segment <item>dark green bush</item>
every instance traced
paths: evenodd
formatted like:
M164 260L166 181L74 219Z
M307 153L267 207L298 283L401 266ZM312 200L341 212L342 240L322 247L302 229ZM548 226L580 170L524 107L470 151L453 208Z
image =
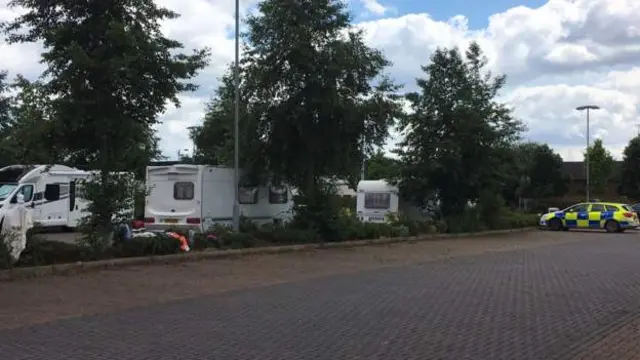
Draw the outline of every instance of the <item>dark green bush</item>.
M19 260L15 266L36 266L94 260L98 259L92 255L93 253L90 248L71 243L44 240L40 237L36 235L28 236L26 248L22 253Z
M5 235L1 233L0 234L0 269L7 269L13 267L13 259L11 256L11 250L9 246L8 247L5 241L7 240Z
M113 253L113 256L122 257L131 257L175 254L180 252L180 242L176 239L165 234L160 234L154 237L137 237L120 243L112 249Z
M480 218L480 213L475 209L467 209L459 214L449 217L445 219L446 225L446 233L465 233L483 231L489 228L484 224Z
M221 239L223 246L229 248L234 249L249 248L255 246L255 240L254 236L250 233L243 233L239 232L237 233L233 232L229 232L221 236Z
M290 228L279 228L274 230L272 234L272 241L277 244L302 244L313 243L317 241L318 237L316 232L311 230L307 230Z

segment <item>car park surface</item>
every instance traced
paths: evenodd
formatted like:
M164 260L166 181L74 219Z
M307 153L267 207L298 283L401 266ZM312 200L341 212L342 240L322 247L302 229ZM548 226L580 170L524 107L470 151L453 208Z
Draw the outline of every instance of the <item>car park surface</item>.
M149 266L68 277L55 277L0 284L0 354L9 359L455 359L632 359L640 357L637 327L640 323L640 233L633 231L612 234L577 230L568 232L540 231L488 238L457 239L406 244L204 262L174 266Z

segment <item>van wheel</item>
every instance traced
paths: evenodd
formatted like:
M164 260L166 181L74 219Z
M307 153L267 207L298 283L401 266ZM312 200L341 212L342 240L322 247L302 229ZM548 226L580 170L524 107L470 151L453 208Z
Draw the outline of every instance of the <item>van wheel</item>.
M605 228L606 232L611 233L620 231L620 226L618 222L614 220L610 220L605 223Z
M64 226L63 227L63 231L67 233L75 232L75 228L74 227Z
M563 229L563 225L561 221L559 219L555 218L553 219L551 219L548 224L549 228L554 231L559 231Z

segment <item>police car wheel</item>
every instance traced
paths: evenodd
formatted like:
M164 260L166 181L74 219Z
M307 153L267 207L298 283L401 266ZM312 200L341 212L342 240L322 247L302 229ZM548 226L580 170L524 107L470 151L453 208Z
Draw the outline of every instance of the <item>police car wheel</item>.
M548 224L549 228L554 231L558 231L562 230L563 226L561 221L559 219L555 218L553 219L551 219Z
M617 232L620 230L620 226L618 222L613 220L611 220L606 223L605 224L605 230L610 233L613 232Z

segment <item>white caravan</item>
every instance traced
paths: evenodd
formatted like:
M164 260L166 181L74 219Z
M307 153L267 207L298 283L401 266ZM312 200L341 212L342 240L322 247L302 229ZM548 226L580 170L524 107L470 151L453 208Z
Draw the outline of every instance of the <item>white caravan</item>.
M397 214L399 206L399 192L397 187L390 184L383 180L363 180L358 183L357 190L357 202L356 209L358 218L364 222L385 222L388 215Z
M234 169L230 168L205 165L182 164L167 162L167 164L148 166L146 176L147 194L145 204L145 227L151 230L160 230L174 227L187 228L203 231L216 224L231 224L233 217L234 191ZM291 219L293 207L293 195L288 185L277 186L270 184L266 186L243 187L239 189L239 199L241 215L257 223L267 223L275 221L287 221Z
M34 223L42 227L60 227L75 228L83 217L87 215L86 209L88 202L81 197L81 182L89 177L91 173L62 165L12 165L0 169L0 208L9 208L17 204L17 194L23 194L25 206L33 211L32 215Z

